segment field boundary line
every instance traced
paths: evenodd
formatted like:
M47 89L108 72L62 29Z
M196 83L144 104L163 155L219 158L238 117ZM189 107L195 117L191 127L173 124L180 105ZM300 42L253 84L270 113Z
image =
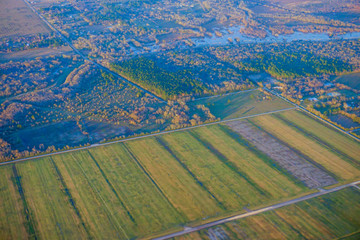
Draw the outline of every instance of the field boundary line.
M354 182L335 187L331 189L325 190L324 189L318 192L307 195L283 202L272 205L262 208L245 213L236 215L234 216L225 218L208 223L204 224L194 227L184 227L184 230L162 236L161 237L151 238L154 240L163 240L172 238L186 234L199 231L200 230L229 222L256 215L273 210L290 205L294 204L324 195L344 189L350 187L359 187L355 184L360 184L360 180Z
M297 107L289 107L291 108L286 108L267 112L250 115L236 118L223 120L207 123L201 124L199 125L186 127L178 129L170 130L163 131L155 133L123 139L113 141L102 143L96 143L88 146L82 147L66 150L50 153L29 157L18 159L2 162L1 161L0 166L6 165L14 163L26 161L55 155L66 153L82 150L103 146L134 140L139 139L155 136L171 133L176 132L184 131L201 127L219 124L234 121L250 118L275 113L292 110L299 108Z

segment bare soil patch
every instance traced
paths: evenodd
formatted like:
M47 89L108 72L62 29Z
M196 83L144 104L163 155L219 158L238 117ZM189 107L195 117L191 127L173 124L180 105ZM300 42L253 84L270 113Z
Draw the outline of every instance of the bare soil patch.
M246 121L235 121L231 122L228 122L227 125L257 147L258 149L266 154L274 160L282 167L288 171L297 178L310 188L315 188L322 187L334 184L337 182L334 178L321 169L308 162L305 158L294 151L274 137L258 129L248 122Z

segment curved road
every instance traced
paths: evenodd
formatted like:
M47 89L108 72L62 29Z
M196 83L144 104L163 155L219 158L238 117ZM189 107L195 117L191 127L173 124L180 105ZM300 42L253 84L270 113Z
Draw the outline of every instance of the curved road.
M116 76L125 82L139 89L152 96L158 100L162 102L166 102L164 100L151 92L136 84L128 80L117 73L98 63L90 59L83 54L77 49L73 46L71 42L58 30L39 13L27 0L23 0L28 7L36 14L37 14L42 21L49 27L59 35L62 40L70 46L73 50L75 52L79 55L85 60L91 63L105 71Z

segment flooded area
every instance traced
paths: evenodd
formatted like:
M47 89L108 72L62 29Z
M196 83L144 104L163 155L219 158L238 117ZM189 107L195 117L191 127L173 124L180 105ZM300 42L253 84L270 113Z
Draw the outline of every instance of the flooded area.
M190 45L193 47L211 46L233 44L265 43L285 42L300 41L325 41L336 40L355 39L360 38L360 32L355 32L343 34L335 36L331 36L327 33L311 33L295 32L291 34L277 35L278 36L272 35L269 31L265 38L254 37L248 36L240 32L243 26L235 26L224 29L215 29L215 33L211 36L201 37L195 37L187 39L184 43L183 39L169 44L174 44L180 48L186 48ZM144 45L144 48L139 47L131 46L131 52L135 55L145 53L160 52L164 47L167 48L164 44L156 44L154 41L152 44L148 44Z
M278 35L278 36L273 35L269 32L265 38L261 38L251 37L244 34L240 33L241 26L237 26L235 27L231 27L227 29L221 30L217 30L223 35L219 37L214 34L212 37L199 38L195 38L191 39L196 46L213 45L222 45L229 44L232 39L234 42L242 44L247 43L262 43L283 42L300 41L298 40L311 41L327 41L341 39L353 39L360 38L360 32L349 33L331 37L326 33L309 33L295 32L291 34Z

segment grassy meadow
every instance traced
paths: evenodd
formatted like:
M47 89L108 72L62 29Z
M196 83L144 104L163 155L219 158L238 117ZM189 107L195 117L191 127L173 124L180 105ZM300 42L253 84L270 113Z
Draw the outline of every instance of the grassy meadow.
M207 98L200 99L189 103L189 105L204 105L209 108L211 113L215 115L217 118L224 119L229 119L242 117L256 114L278 110L292 107L294 106L290 104L277 97L273 96L271 100L267 99L264 99L265 95L257 89L252 91L240 92L226 95Z

